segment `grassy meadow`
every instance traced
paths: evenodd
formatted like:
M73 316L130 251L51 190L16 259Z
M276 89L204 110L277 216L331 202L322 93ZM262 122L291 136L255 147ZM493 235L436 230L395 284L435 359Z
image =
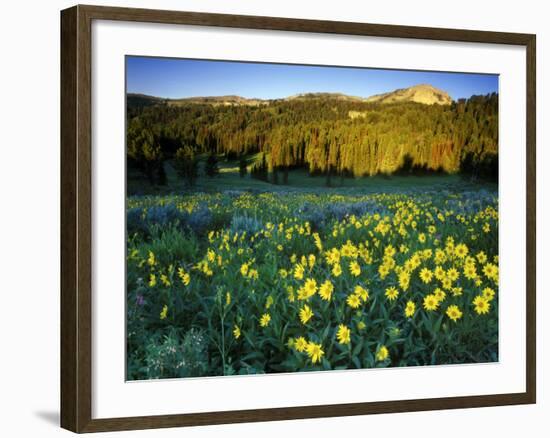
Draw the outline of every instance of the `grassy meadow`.
M497 184L474 182L455 174L373 176L360 178L333 177L328 188L325 176L310 176L306 170L290 170L285 186L239 175L239 162L220 160L218 175L208 178L201 169L193 187L186 186L170 161L165 162L166 185L152 185L137 172L128 168L127 231L127 376L128 380L289 372L490 362L498 360L498 195Z

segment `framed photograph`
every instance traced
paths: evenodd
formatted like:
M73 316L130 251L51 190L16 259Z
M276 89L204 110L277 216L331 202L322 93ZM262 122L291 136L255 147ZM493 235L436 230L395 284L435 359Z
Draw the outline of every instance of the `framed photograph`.
M535 311L535 35L357 23L86 6L76 6L61 12L61 426L76 433L536 403Z

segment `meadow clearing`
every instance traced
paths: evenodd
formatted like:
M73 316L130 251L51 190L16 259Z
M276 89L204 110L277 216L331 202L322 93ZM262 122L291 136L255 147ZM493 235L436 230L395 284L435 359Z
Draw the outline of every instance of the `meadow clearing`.
M186 188L169 164L166 168L168 183L165 187L149 186L129 173L127 207L127 374L128 380L364 368L491 362L498 360L498 195L497 184L469 182L456 175L335 178L331 188L325 187L325 177L313 177L299 170L291 171L286 185L276 185L248 177L240 178L237 163L223 162L218 175L212 178L199 176L194 187Z

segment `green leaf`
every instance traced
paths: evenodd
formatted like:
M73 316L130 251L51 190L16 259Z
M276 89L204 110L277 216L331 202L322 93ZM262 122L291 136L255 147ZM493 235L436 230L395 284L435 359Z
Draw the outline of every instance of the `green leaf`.
M356 346L353 348L352 352L352 356L358 356L361 351L363 347L363 342L358 342Z

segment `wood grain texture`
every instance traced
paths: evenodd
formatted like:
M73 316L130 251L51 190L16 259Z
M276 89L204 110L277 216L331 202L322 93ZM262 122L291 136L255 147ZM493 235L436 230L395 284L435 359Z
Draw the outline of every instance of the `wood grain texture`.
M77 129L76 106L76 64L77 54L76 45L77 41L76 28L76 8L71 8L63 13L61 17L61 99L60 103L61 113L61 173L60 177L61 185L61 243L60 251L61 257L61 337L60 341L61 377L60 407L61 413L61 426L71 430L77 429L76 412L78 390L77 386L78 378L76 370L77 366L76 353L78 349L77 340L76 269L74 262L77 256L76 243L76 135Z
M535 35L495 32L311 20L218 14L88 6L76 6L61 12L61 427L77 432L89 432L297 419L490 406L535 403L536 399L536 267L536 152L536 40ZM221 412L100 419L92 419L92 161L91 134L91 20L111 20L221 27L352 35L514 45L525 46L527 56L527 135L526 139L527 155L527 251L526 389L524 393L314 406Z
M158 10L93 6L79 6L84 12L98 19L174 24L270 30L357 35L396 38L405 38L501 44L526 45L533 35L527 34L439 28L346 22L329 21L243 15L236 15Z
M527 365L526 376L527 393L532 403L536 403L536 35L531 35L526 45L526 75L527 79L526 100L526 162L527 185L526 202L527 206L526 213L526 290L527 294L526 301L526 361Z

